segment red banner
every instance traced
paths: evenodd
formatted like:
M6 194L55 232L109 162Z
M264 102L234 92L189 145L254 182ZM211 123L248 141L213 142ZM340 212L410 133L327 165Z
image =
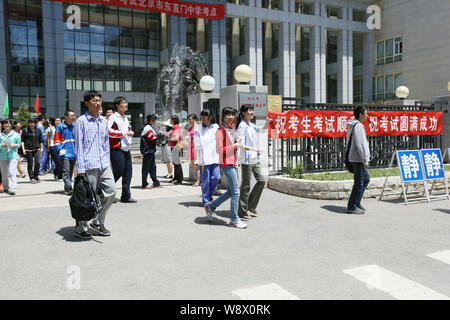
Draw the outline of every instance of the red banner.
M110 6L127 8L131 9L152 11L157 12L184 17L208 19L223 19L225 15L225 4L206 4L189 2L174 0L98 0L79 0L75 1L69 0L49 0L56 2L84 3L101 4Z
M281 112L269 111L269 117L273 120L269 126L269 138L300 138L323 137L345 137L347 132L347 125L348 121L354 118L352 111L344 111L294 110L293 111ZM389 111L388 111L368 111L368 120L364 123L367 136L395 136L418 135L437 135L443 133L443 117L442 112Z

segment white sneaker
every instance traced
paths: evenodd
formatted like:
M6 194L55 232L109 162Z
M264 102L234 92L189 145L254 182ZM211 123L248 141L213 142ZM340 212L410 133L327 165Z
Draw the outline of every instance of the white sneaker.
M204 208L206 213L209 220L210 221L214 220L212 218L212 216L213 212L210 210L210 206L209 205L205 205Z
M247 228L247 224L246 224L240 220L236 220L238 221L230 221L230 225L231 227L235 227L240 229L244 229Z

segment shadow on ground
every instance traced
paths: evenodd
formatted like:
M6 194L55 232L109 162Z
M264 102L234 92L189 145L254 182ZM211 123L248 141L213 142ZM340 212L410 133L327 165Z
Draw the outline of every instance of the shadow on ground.
M450 214L450 209L432 209L435 211L441 212L446 214Z
M343 214L347 214L347 209L346 207L338 206L329 205L325 205L320 207L323 209L334 213Z
M210 225L223 226L227 227L229 226L227 222L217 218L213 216L212 219L212 221L209 220L206 215L205 216L199 217L198 217L193 221L197 224L202 225Z
M57 191L52 191L44 192L47 194L60 194L64 195L65 194L64 190L55 190Z
M57 231L56 233L61 236L62 236L62 240L69 242L77 242L94 241L99 243L103 243L102 242L97 240L94 238L93 238L90 240L86 240L80 239L75 237L73 233L74 231L74 226L69 226L71 227L64 227Z
M181 202L177 204L182 205L186 207L203 207L203 205L201 201L197 202L192 201L190 202Z

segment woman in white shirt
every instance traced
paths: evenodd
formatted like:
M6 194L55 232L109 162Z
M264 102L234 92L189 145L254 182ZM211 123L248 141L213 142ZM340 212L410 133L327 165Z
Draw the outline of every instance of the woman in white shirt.
M202 196L202 202L209 219L212 219L209 208L211 199L220 179L219 156L216 149L216 134L219 127L216 123L211 123L212 115L208 109L203 109L200 114L200 118L203 123L195 128L194 141L195 149L194 147L195 166L200 168Z
M258 144L258 134L265 132L271 119L267 117L265 125L263 128L257 126L251 122L254 116L254 109L252 105L247 104L241 106L239 117L237 123L237 133L241 140L242 146L239 153L239 161L241 165L241 170L242 180L240 188L240 195L238 213L239 217L249 219L248 211L250 212L250 216L256 217L257 213L256 209L266 182L261 172L261 151ZM251 173L256 178L256 183L250 193Z

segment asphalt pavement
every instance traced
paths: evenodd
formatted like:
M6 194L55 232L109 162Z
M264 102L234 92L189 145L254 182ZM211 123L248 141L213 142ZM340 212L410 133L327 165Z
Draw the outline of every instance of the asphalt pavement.
M247 229L241 230L229 227L229 200L219 207L212 223L208 221L201 204L200 187L192 187L187 181L182 185L172 185L165 179L161 179L163 187L159 189L140 190L140 165L135 164L131 195L138 200L137 204L115 203L108 213L105 225L113 234L109 237L96 236L91 241L80 241L73 236L74 221L71 217L67 197L62 193L63 183L53 181L52 175L44 175L41 183L32 185L25 179L19 179L16 196L0 195L0 299L261 299L448 299L450 293L450 200L417 201L405 207L401 200L379 201L372 199L365 200L366 213L362 215L346 215L346 201L325 201L301 198L265 189L258 208L259 216L249 221ZM158 176L167 174L164 166L158 164ZM120 179L116 186L120 197Z

